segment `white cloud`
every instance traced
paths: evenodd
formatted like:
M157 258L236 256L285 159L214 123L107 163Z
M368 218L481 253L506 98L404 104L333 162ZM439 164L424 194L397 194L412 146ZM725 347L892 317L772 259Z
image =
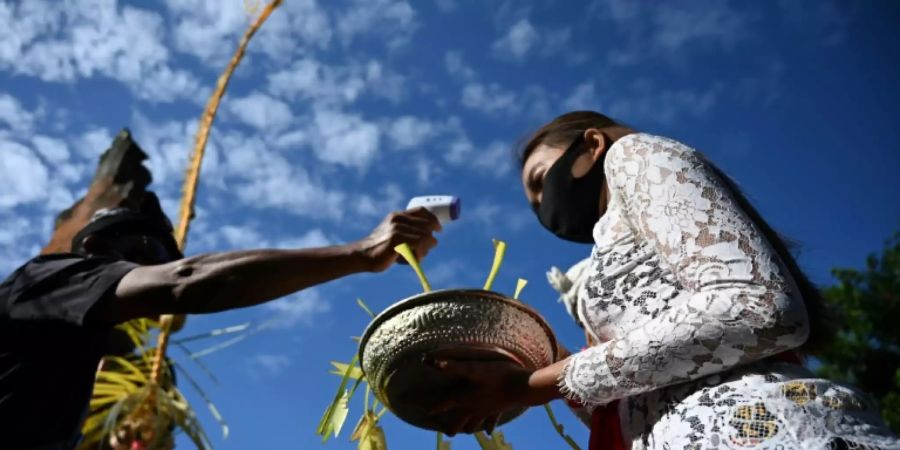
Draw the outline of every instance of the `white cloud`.
M417 182L420 187L426 187L440 171L440 167L433 162L426 158L420 157L415 160L414 167Z
M0 124L4 124L12 130L18 132L26 132L31 130L35 123L36 115L22 107L18 99L8 94L0 92Z
M268 90L274 95L294 100L312 100L316 105L341 106L353 103L365 93L377 98L386 98L394 102L402 100L406 94L404 77L387 69L378 61L370 61L366 63L354 62L344 66L325 64L313 58L303 58L294 62L291 67L273 73L268 76Z
M234 50L240 35L250 22L250 17L244 6L244 2L210 0L200 1L167 0L166 4L173 23L173 35L176 48L183 53L191 54L206 62L222 67Z
M216 230L224 240L230 250L261 248L268 247L267 241L260 233L255 226L247 225L242 226L234 225L222 225Z
M287 356L276 354L256 354L250 360L248 369L253 377L270 376L276 376L283 372L290 365L291 361Z
M517 101L515 93L504 88L497 83L493 83L486 85L479 82L471 82L466 84L463 88L461 101L463 105L468 108L480 111L484 113L492 114L500 112L511 113L515 112L520 106Z
M355 207L353 211L354 215L371 216L377 217L385 215L392 211L401 209L406 206L404 202L407 198L399 186L393 183L385 186L379 192L377 197L367 194L362 194L356 197Z
M732 45L738 40L744 37L746 22L746 17L724 3L718 2L702 4L672 6L657 8L653 22L655 30L654 39L655 43L665 51L673 51L695 42L713 42L726 47Z
M0 180L3 180L3 188L0 192L0 207L9 208L42 200L47 199L47 188L45 184L48 177L48 170L36 155L28 148L16 142L5 140L0 140Z
M312 135L314 143L313 148L320 160L334 164L362 169L366 169L376 155L380 141L380 131L377 125L364 119L361 116L332 109L325 108L314 110Z
M679 64L687 52L697 48L730 49L738 42L752 36L754 26L761 18L735 6L741 3L715 1L711 0L688 2L657 2L646 0L596 0L587 9L589 13L611 21L607 35L618 43L609 53L609 61L614 64L632 64L652 58Z
M4 211L0 213L0 275L4 277L29 259L33 257L40 251L41 245L50 227L44 224L19 214Z
M509 172L513 164L512 151L509 143L498 141L494 141L482 149L474 153L470 158L472 167L483 172L499 175L505 175Z
M365 85L364 76L356 70L349 70L324 65L312 58L305 58L296 61L291 67L273 73L268 76L269 90L274 94L296 100L311 99L321 102L343 104L353 102L361 93Z
M500 141L495 141L486 146L477 148L467 137L462 136L450 144L450 148L445 154L445 160L449 163L458 166L467 166L485 174L504 175L508 173L513 163L512 152L508 143Z
M697 117L706 113L716 105L723 90L723 85L717 83L702 90L695 90L687 88L673 88L661 89L647 79L638 79L631 83L618 85L613 89L608 89L601 94L596 83L590 80L576 85L571 94L562 103L569 110L597 110L626 122L668 124L685 115Z
M88 160L94 161L104 152L109 148L113 141L113 136L107 129L101 128L94 128L83 133L75 139L74 144L76 152Z
M522 60L539 41L539 36L537 31L528 19L522 18L508 29L507 33L492 44L492 49L495 55L501 58L507 58L517 60Z
M212 230L208 230L205 234L215 234L213 241L222 240L229 250L264 248L296 249L322 247L332 245L333 241L325 235L324 231L318 228L312 229L299 236L276 238L263 233L262 228L257 224L247 224L243 225L221 225Z
M598 110L600 105L597 97L594 82L589 81L580 84L575 87L570 95L565 99L563 103L566 109L571 110Z
M337 24L338 33L346 41L368 34L383 35L389 39L388 43L389 47L396 47L405 45L409 40L416 27L415 12L409 2L405 0L354 0L351 4L346 6Z
M129 6L121 6L114 0L97 0L90 2L34 1L0 5L0 20L5 26L0 29L0 68L14 73L37 77L44 81L70 83L78 79L102 76L122 82L142 99L165 102L181 98L193 98L198 91L198 82L190 73L170 68L170 55L164 43L164 30L162 18L158 14Z
M173 35L176 48L181 52L196 56L199 60L215 69L223 68L237 46L240 37L258 14L260 10L248 10L246 5L252 2L209 0L196 1L190 0L167 0L166 5L173 25ZM314 0L293 0L284 3L269 17L264 25L258 32L248 50L249 55L263 54L278 61L289 61L296 52L306 49L326 49L332 38L332 31L327 15ZM266 2L254 2L262 6Z
M432 267L427 267L427 273L430 283L437 289L459 287L463 287L463 279L471 270L470 264L458 259L452 259L439 262Z
M264 308L274 313L276 317L272 327L284 329L293 327L299 324L307 326L311 325L316 317L321 315L330 311L330 305L321 296L318 290L314 288L309 288L300 292L279 300L265 304Z
M657 89L650 83L644 80L638 80L616 97L609 101L607 111L612 117L629 121L652 122L666 124L673 123L680 115L690 115L696 117L708 112L716 103L723 89L719 83L701 91L697 91L689 89Z
M187 166L187 158L193 147L196 125L194 120L179 121L171 120L156 122L136 111L132 114L133 138L148 155L149 159L145 163L150 169L153 175L155 190L181 197L177 190L184 178L184 172ZM219 178L218 170L219 163L216 145L212 144L207 147L202 166L202 182L207 183L215 183ZM214 126L211 142L216 142L219 136Z
M426 141L432 138L441 132L441 127L429 121L412 116L402 116L393 121L388 129L387 134L394 147L398 149L412 149L418 147Z
M525 227L529 222L535 220L534 215L525 208L511 208L502 206L488 199L484 199L467 210L465 214L465 219L482 224L481 228L485 233L493 235L504 231L515 232L519 231Z
M46 160L52 164L59 164L67 162L70 157L68 146L63 140L41 135L37 135L32 137L31 141L36 151Z
M317 228L309 231L298 237L285 238L278 241L274 246L278 248L314 248L334 245L335 242L327 236L323 230Z
M438 7L442 12L446 13L454 11L458 5L455 0L435 0Z
M282 101L260 92L254 92L246 96L228 100L228 111L242 122L255 128L260 131L269 131L274 132L284 129L293 122L294 116L289 106Z
M343 215L346 195L343 191L329 189L321 182L312 178L309 173L300 165L291 163L285 156L273 150L257 137L249 137L236 133L221 133L217 145L229 150L221 153L224 174L227 178L228 192L235 194L240 201L253 208L276 208L297 215L315 218L340 219Z
M475 78L475 71L463 61L462 53L458 51L448 51L445 55L444 61L445 63L445 67L450 74L464 80L471 80Z

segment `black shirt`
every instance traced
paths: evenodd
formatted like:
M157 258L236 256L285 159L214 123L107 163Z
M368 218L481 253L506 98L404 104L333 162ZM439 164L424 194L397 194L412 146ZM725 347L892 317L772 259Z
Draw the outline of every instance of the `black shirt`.
M72 447L79 435L80 427L88 406L98 364L112 332L113 324L94 323L85 319L93 305L113 293L117 284L125 274L138 265L129 262L70 254L40 255L19 268L0 285L0 448L32 448L63 449Z

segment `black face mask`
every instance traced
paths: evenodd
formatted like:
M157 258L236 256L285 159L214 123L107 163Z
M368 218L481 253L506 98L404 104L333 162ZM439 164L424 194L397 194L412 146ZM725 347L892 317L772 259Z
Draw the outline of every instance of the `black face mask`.
M584 137L578 137L548 171L544 179L541 202L536 212L542 225L558 237L570 241L582 243L593 243L593 229L600 217L599 206L600 198L605 178L604 168L605 152L586 174L579 178L572 177L572 168L576 160L584 151Z

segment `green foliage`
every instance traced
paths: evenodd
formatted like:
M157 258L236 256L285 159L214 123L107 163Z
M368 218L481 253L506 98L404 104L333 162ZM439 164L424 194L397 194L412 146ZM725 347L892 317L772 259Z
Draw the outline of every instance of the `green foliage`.
M900 433L900 327L897 323L900 318L900 232L887 242L881 255L871 255L867 260L865 270L835 269L833 273L839 283L824 291L826 300L837 312L841 321L841 326L834 341L819 354L823 365L818 371L820 375L836 381L850 382L875 397L880 403L882 415L893 431Z
M545 411L554 429L560 436L569 446L572 450L581 450L581 449L571 436L565 433L564 426L558 422L555 416L549 403L544 404Z

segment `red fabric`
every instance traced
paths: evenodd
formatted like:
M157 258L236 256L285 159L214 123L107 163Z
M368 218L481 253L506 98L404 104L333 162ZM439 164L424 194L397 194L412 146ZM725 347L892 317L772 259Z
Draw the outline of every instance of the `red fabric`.
M592 421L589 445L589 450L626 450L625 444L622 436L621 429L620 419L618 411L618 399L602 407L596 407L592 415Z
M796 364L798 365L802 365L802 361L800 355L795 351L787 351L772 356L771 358L776 361Z

